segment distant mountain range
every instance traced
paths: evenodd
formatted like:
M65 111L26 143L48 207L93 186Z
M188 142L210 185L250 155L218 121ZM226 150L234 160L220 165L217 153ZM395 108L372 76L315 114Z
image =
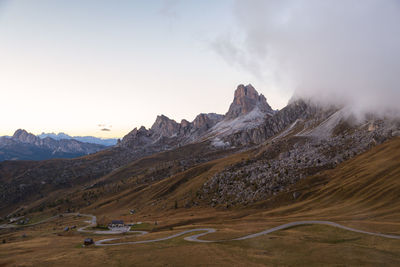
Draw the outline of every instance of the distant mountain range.
M42 139L49 137L55 140L69 139L67 140L73 139L82 142L96 144L107 146L113 146L117 144L118 139L114 138L110 138L106 139L90 136L71 136L62 132L57 134L55 133L44 133L44 132L37 136Z
M0 137L0 161L9 160L41 160L57 158L73 158L97 152L106 148L104 145L94 144L82 142L72 139L61 139L57 140L49 137L40 138L30 133L25 130L19 129L10 137L6 136Z
M134 129L124 137L117 146L131 149L135 151L143 150L155 152L166 150L192 143L201 142L207 140L211 141L212 146L216 147L246 144L255 140L249 140L256 137L248 137L247 132L263 124L265 120L273 116L276 112L270 106L263 95L258 93L251 84L247 85L240 84L237 88L234 94L234 99L229 108L228 112L224 115L214 113L200 114L191 122L183 120L179 123L163 115L157 117L156 120L150 129L143 127ZM243 133L239 136L233 134L238 133Z

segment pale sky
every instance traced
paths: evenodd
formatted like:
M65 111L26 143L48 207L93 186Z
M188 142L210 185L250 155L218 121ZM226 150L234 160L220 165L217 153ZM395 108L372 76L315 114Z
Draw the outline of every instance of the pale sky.
M30 0L8 1L0 0L0 91L1 97L0 114L0 135L12 135L16 129L22 128L36 134L43 132L63 132L73 135L90 135L104 137L122 137L135 127L151 126L157 115L163 114L179 122L183 119L193 120L197 114L212 112L223 114L227 111L237 85L251 83L259 92L264 94L271 106L275 109L284 107L293 92L274 87L272 83L226 60L216 51L215 42L222 36L229 36L234 40L242 34L233 10L233 2L228 0L186 1L126 1ZM100 124L106 125L112 131L100 131Z

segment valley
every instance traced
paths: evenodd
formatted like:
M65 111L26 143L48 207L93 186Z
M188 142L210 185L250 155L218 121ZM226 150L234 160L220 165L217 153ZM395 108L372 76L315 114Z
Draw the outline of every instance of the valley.
M179 195L184 196L200 178L193 175L180 183L182 176L172 177L162 180L143 190L133 189L130 194L123 192L107 201L103 199L81 211L93 211L99 219L121 218L127 221L140 221L144 223L144 227L137 230L150 232L146 235L139 236L123 234L123 240L111 241L116 242L149 240L166 237L193 229L213 228L218 231L197 238L201 240L229 240L257 233L276 226L299 221L328 221L363 231L396 236L400 235L400 210L398 204L399 175L400 169L398 162L400 147L400 139L395 138L334 168L304 179L290 187L285 191L272 196L268 199L243 206L237 206L229 208L222 206L211 207L202 205L187 207L178 202L178 208L174 208L174 199L179 199ZM167 263L179 266L190 264L209 264L217 262L229 265L228 257L238 265L247 264L253 266L261 265L265 262L274 262L281 265L299 263L315 265L327 260L336 264L352 262L354 264L378 264L381 260L396 265L399 261L397 252L400 245L398 240L338 229L328 225L314 225L310 223L289 225L288 229L282 229L252 239L219 243L198 243L186 242L194 234L189 233L152 243L124 244L117 246L97 248L79 248L84 237L91 236L95 241L121 237L78 232L74 230L63 232L64 226L75 224L81 227L86 225L84 217L68 216L41 224L19 228L1 230L1 237L7 241L2 246L9 256L1 255L4 263L12 263L14 258L10 252L29 249L30 253L26 253L13 262L28 266L37 262L48 264L75 261L77 265L96 265L100 259L116 264L124 258L124 263L147 265L162 265ZM226 162L221 160L214 160L211 167L198 170L199 176ZM174 189L162 198L154 202L154 197L177 184ZM300 255L302 250L319 251L313 258L309 258L307 253ZM134 202L137 213L130 215L127 210ZM231 155L231 162L242 161L243 152L239 160ZM192 257L179 258L180 253L186 253ZM51 249L47 249L48 245L58 243L62 241L63 245L53 245ZM294 200L293 192L299 192L299 196ZM132 198L142 200L132 202ZM201 235L205 231L197 231ZM20 237L24 233L26 237Z
M77 159L40 161L7 161L0 164L0 173L2 198L0 239L3 240L0 264L25 265L51 265L55 264L96 265L101 259L116 265L123 259L124 265L136 264L153 266L169 264L176 266L195 265L245 265L255 266L266 264L292 265L299 261L305 265L319 265L323 259L333 264L375 265L380 261L397 265L400 261L397 252L400 247L400 213L398 191L400 187L400 139L398 135L400 124L398 120L371 116L362 121L355 120L343 109L331 107L327 109L303 100L296 100L280 111L272 111L263 96L258 94L253 87L239 85L235 93L234 101L226 115L199 115L194 122L178 124L164 116L159 116L151 129L134 129L115 146ZM131 231L106 230L109 223L114 220L129 223ZM250 125L244 122L254 110L266 112ZM307 253L299 254L303 249L320 252L310 259ZM84 238L92 238L94 245L82 246ZM180 258L181 253L198 256ZM15 258L17 251L27 252Z
M0 0L0 138L0 267L105 266L226 266L230 267L275 266L400 266L400 0L301 1L273 0L182 1L178 0L128 1L22 1Z

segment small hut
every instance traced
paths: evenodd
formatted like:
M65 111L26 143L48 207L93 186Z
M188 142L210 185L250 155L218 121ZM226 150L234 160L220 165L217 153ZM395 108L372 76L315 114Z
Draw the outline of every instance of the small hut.
M123 227L125 226L123 220L112 220L112 222L108 225L111 227Z

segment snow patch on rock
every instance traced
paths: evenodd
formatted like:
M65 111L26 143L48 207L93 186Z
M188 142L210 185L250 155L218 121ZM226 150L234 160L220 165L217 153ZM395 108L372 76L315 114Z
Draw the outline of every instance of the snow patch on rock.
M224 120L216 124L210 131L210 135L223 135L223 136L232 134L239 131L244 130L251 129L256 127L263 123L267 115L265 112L261 111L257 105L252 111L247 114L243 115L231 120Z

